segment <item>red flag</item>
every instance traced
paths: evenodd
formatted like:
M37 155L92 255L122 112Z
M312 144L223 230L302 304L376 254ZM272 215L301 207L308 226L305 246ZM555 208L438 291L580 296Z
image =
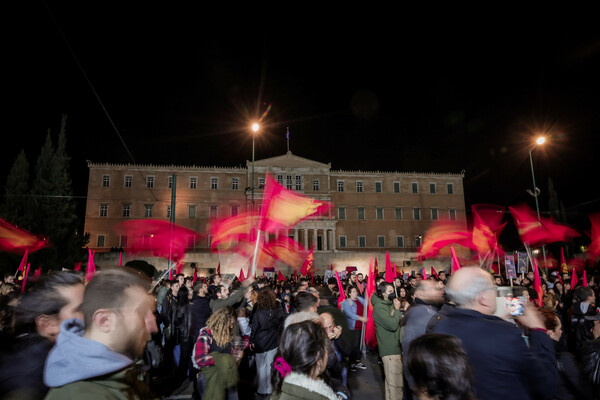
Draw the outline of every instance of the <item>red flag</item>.
M488 204L476 204L472 205L473 223L472 241L475 246L476 250L480 255L484 255L490 252L502 255L504 253L500 247L497 238L507 222L502 223L505 207Z
M431 275L438 279L439 279L438 273L436 271L432 265L431 268Z
M162 220L142 219L138 220L130 220L117 224L113 228L117 233L128 236L128 252L134 254L139 253L169 259L173 261L179 261L183 258L190 242L190 237L195 242L200 240L202 236L193 230Z
M81 262L77 262L74 267L74 271L80 271L81 269Z
M535 259L536 258L533 259L534 265L534 289L536 292L538 296L538 307L542 307L543 305L543 300L542 302L544 292L542 286L537 263Z
M221 275L220 264L220 261L217 268L217 274L220 278Z
M560 276L560 274L558 274L557 277L558 281L564 286L564 284Z
M284 276L281 272L282 271L278 270L278 275L277 280L280 281L285 281L285 277Z
M457 271L457 270L461 268L458 258L453 247L451 245L452 262L451 273L453 273Z
M32 253L48 245L46 238L32 234L22 229L16 227L4 220L0 218L0 250L12 253L20 254L28 250Z
M301 275L307 276L308 274L311 270L313 265L314 257L314 243L310 250L308 255L305 260L301 268Z
M194 266L193 277L193 283L194 283L198 280L197 271L198 273L197 269L197 266Z
M341 306L342 302L346 300L346 296L340 279L337 271L336 270L335 274L339 292L340 294L338 298L337 305L338 309L342 310L341 309Z
M385 281L388 282L392 283L394 279L396 275L396 274L393 268L389 255L389 251L386 251L386 260Z
M25 290L27 278L30 267L30 264L28 263L26 268L24 277L22 285L22 293L25 293Z
M561 260L561 272L564 273L568 273L568 266L565 259L563 248L561 246L560 250Z
M258 216L251 213L242 213L235 216L218 221L212 222L210 227L211 241L211 249L227 250L233 248L241 238L247 238L253 235L255 231L254 227L258 225Z
M41 275L41 267L40 267L38 268L37 268L33 275L32 279L38 279Z
M21 271L21 276L23 276L25 271L25 266L26 268L27 262L28 250L26 249L22 259L19 265L17 272Z
M537 214L525 204L520 204L509 208L522 241L528 244L547 243L551 243L559 241L565 241L573 237L580 236L576 231L566 226L554 223L551 219L542 217L538 221Z
M88 248L88 263L86 271L86 275L85 279L88 283L94 276L96 272L95 264L94 262L94 258L95 252L92 252L92 250Z
M424 266L422 269L422 275L423 275L422 279L425 280L428 278L425 268Z
M275 261L272 253L269 248L269 244L262 246L259 241L259 245L257 249L256 247L256 237L254 238L251 236L247 238L242 238L241 237L236 249L236 253L243 255L247 257L253 257L256 249L257 250L257 258L256 265L261 268L268 267L272 266ZM220 267L218 272L220 275Z
M578 283L578 279L576 273L575 268L572 269L571 286L571 290L574 290Z
M365 300L367 301L367 314L368 320L365 329L365 335L364 339L366 344L368 348L373 349L377 346L377 340L375 331L375 327L373 317L373 306L371 302L371 296L375 294L375 274L373 262L373 257L371 256L370 260L369 269L369 273L367 279L366 296Z
M182 272L182 271L184 264L183 262L178 262L176 266L176 275L181 274Z
M169 270L169 280L171 280L172 282L173 278L173 270L171 267Z
M431 224L424 237L423 242L418 251L417 258L422 260L436 256L441 249L452 244L458 244L476 250L472 240L472 234L468 231L464 222L456 221L443 221L439 220Z
M243 282L245 279L243 271L243 268L240 268L240 271L238 280L241 282Z
M596 213L589 216L591 223L591 227L590 234L591 242L588 248L588 253L591 257L596 258L600 257L600 213Z
M585 268L583 271L582 286L584 287L588 287L587 277Z
M122 265L122 252L120 252L119 255L119 262L118 266L121 267Z
M294 273L294 281L297 282L297 271L295 268Z
M287 229L295 225L301 221L311 216L330 214L332 207L330 202L316 200L306 196L301 195L280 185L267 172L265 186L261 210L261 231L274 232L279 229Z
M375 260L374 271L375 277L379 277L380 275L378 268L378 262L376 257Z
M293 239L286 236L283 236L271 242L270 242L265 245L270 253L277 259L282 261L287 265L296 270L303 262L307 256L307 251L297 242Z
M311 281L310 285L313 286L313 276L311 273Z

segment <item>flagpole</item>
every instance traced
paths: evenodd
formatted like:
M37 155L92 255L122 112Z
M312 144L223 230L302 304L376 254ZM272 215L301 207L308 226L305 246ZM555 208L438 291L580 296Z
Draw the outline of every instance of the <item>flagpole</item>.
M257 229L257 237L254 252L252 262L251 272L251 276L254 276L256 270L257 262L257 254L258 250L261 231Z

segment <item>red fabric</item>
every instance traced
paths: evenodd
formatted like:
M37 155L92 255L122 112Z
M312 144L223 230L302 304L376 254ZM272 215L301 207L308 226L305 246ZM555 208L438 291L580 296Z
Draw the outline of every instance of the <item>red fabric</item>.
M121 267L122 265L122 252L120 252L119 255L119 262L118 266Z
M81 269L81 262L77 262L74 267L74 271L80 271Z
M366 296L365 300L367 301L368 309L367 313L368 321L365 330L365 338L364 336L365 343L369 349L374 349L377 344L377 340L375 331L375 327L373 317L373 308L372 304L370 300L372 295L374 295L375 291L375 272L373 263L373 259L371 256L369 267L369 273L367 279L367 283Z
M220 264L220 261L217 268L217 274L220 278L221 275Z
M505 208L506 207L488 204L477 204L472 205L473 225L472 239L477 252L481 255L485 255L491 252L503 255L504 253L500 247L497 239L506 223L502 224Z
M294 281L298 282L297 281L297 271L295 268L294 273Z
M245 279L243 271L243 268L240 268L240 271L238 280L241 282L243 282Z
M591 223L591 227L590 234L591 242L588 248L588 253L591 257L596 258L600 257L600 213L596 213L589 216Z
M574 290L578 283L578 279L576 273L575 268L572 269L571 286L571 290Z
M282 271L278 270L278 275L277 280L280 281L285 281L285 277L284 276L281 272Z
M30 264L28 263L26 268L24 277L22 285L22 293L25 293L25 290L28 273L30 268Z
M509 208L522 241L530 245L540 243L551 243L559 241L565 241L573 237L580 236L576 231L566 226L554 223L551 219L542 217L538 221L537 214L531 208L524 204L509 207Z
M247 238L253 234L255 230L254 227L258 225L258 216L251 213L240 213L238 215L228 218L212 222L210 226L211 242L211 249L214 250L218 249L223 250L233 249L241 238Z
M355 303L357 307L357 315L363 316L364 312L364 308L363 304L359 301L358 300L354 300ZM355 323L354 330L361 330L362 328L362 321L358 320L356 320Z
M21 277L23 277L24 276L25 270L27 264L28 254L28 250L26 249L22 259L19 265L17 272L21 271Z
M534 289L536 292L538 296L538 307L542 307L543 303L542 299L544 294L541 282L538 266L536 261L534 258Z
M417 253L418 260L424 260L435 256L439 253L441 249L452 244L458 244L474 250L475 247L472 241L472 233L468 231L465 223L457 221L435 221L430 226L426 233L422 244Z
M300 195L292 190L288 190L279 184L267 172L265 186L261 210L261 231L274 232L279 229L289 229L308 217L313 216L331 214L332 203L313 199L307 196Z
M198 270L197 272L197 268L195 265L193 273L193 283L195 283L198 278L197 274Z
M563 248L561 246L560 251L561 261L561 273L568 273L568 266L566 262Z
M341 306L342 302L346 300L346 296L340 279L339 276L338 272L336 270L335 274L339 292L340 294L338 298L337 305L338 309L342 310L341 309Z
M389 251L386 251L386 260L385 281L388 282L393 282L393 281L396 276L396 274L392 265L389 255Z
M93 278L96 273L96 269L94 261L94 258L95 252L92 252L92 250L88 248L88 264L87 266L85 279L87 283L88 282Z
M32 253L40 249L48 246L48 242L46 238L38 236L16 227L4 220L0 218L0 250L12 253L19 254L23 253L27 250Z
M461 268L458 258L453 247L451 245L452 263L452 268L451 272L453 273L457 271L457 270Z
M310 250L301 268L301 275L307 276L308 274L311 270L313 265L314 257L314 245L312 245Z
M588 285L586 272L585 270L583 271L582 286L584 287L588 287Z
M434 277L439 279L438 273L436 271L432 265L431 267L431 275L434 276Z
M377 258L375 258L374 273L375 275L373 276L377 277L381 275L380 274L378 268L378 263Z
M422 269L422 279L425 280L428 278L425 268L424 266Z
M282 236L274 241L264 244L267 249L276 259L280 260L292 268L297 269L307 257L307 250L293 239L286 236Z

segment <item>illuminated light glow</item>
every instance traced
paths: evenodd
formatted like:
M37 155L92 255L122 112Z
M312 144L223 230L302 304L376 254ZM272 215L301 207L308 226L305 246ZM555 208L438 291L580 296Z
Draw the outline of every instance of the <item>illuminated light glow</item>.
M252 130L255 132L257 132L259 129L259 125L256 123L255 122L252 126Z
M546 140L545 137L541 136L542 137L538 137L536 141L537 144L540 145L544 144Z

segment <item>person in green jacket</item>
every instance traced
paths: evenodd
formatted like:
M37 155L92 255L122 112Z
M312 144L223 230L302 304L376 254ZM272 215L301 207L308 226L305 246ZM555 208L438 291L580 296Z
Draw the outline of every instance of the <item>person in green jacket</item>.
M401 302L394 295L394 288L392 284L384 281L378 285L376 296L371 296L371 303L373 306L373 319L375 326L376 335L379 354L383 361L385 377L385 400L402 399L403 393L403 367L402 363L400 342Z

